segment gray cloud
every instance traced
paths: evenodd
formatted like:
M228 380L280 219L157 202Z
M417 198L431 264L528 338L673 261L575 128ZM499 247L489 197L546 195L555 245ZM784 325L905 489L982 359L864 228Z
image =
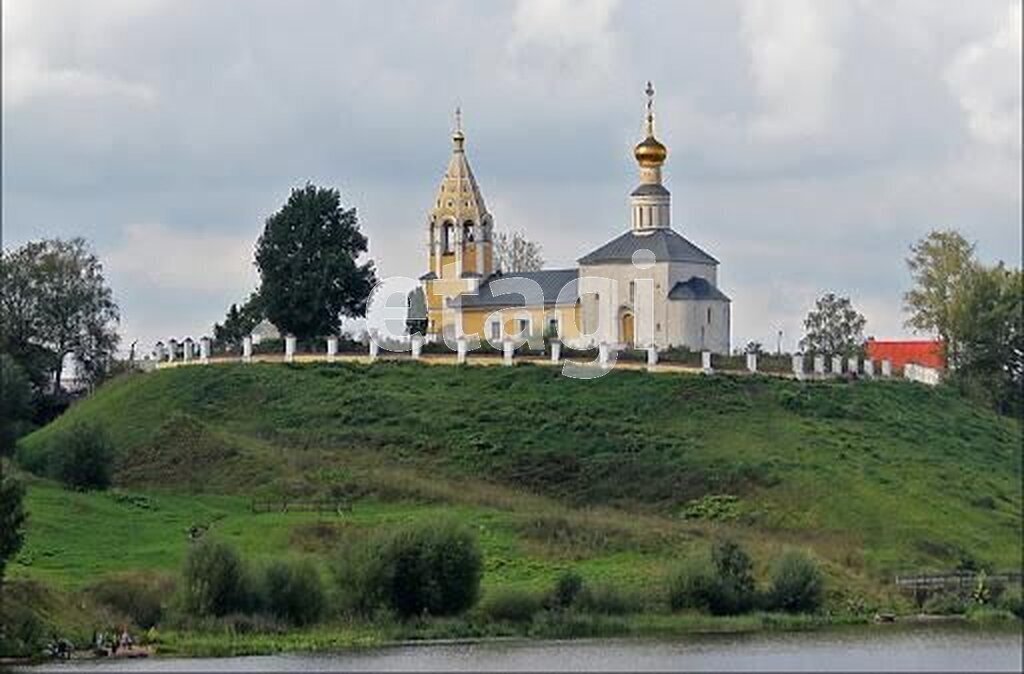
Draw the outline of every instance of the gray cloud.
M289 189L308 180L337 186L358 212L384 274L418 276L423 270L424 217L447 159L452 107L464 106L471 161L499 226L521 229L542 242L549 261L566 265L627 227L626 199L637 178L629 151L641 131L644 80L656 83L659 134L671 149L667 173L679 229L722 260L721 280L734 301L734 342L757 339L773 345L778 328L794 343L802 316L816 295L828 290L849 293L868 316L870 333L901 334L900 298L907 281L902 261L908 244L934 226L955 226L977 241L984 257L1019 262L1021 201L1020 1L936 2L930 0L823 2L792 0L711 3L538 0L504 3L183 2L128 0L81 3L16 0L3 3L3 221L6 246L39 236L83 235L96 242L123 308L126 340L204 332L230 302L244 298L253 279L249 254L265 218L283 202Z

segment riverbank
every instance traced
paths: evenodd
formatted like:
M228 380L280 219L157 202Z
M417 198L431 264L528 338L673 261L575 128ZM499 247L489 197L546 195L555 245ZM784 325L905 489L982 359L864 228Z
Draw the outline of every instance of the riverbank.
M889 624L791 632L690 634L659 638L548 640L501 639L400 643L335 651L300 652L239 656L229 661L212 658L164 658L158 663L142 661L101 662L75 661L61 664L61 671L147 671L155 668L179 671L298 671L622 671L627 669L657 671L851 671L1021 671L1021 631L1017 629L979 629L963 624L942 623L928 626Z

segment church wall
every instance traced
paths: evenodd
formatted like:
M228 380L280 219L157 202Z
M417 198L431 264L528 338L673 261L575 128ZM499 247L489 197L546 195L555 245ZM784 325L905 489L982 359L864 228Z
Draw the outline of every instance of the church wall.
M554 318L558 320L560 337L565 340L576 340L580 334L578 322L578 307L574 305L556 306L549 305L545 307L527 307L485 308L461 311L462 334L478 336L482 340L492 337L491 324L497 322L503 325L503 335L516 335L519 331L517 323L519 319L526 319L531 323L528 334L541 336L545 334L549 319Z
M731 346L731 307L729 302L718 300L678 300L668 302L671 319L669 323L668 346L680 346L695 350L705 350L721 354L728 354ZM711 322L707 322L709 309L711 313Z
M583 330L592 343L619 343L620 321L623 310L634 314L636 340L641 343L649 341L651 334L656 345L661 346L667 344L668 315L665 297L669 289L669 263L659 262L646 269L642 269L629 263L621 264L587 265L580 268L580 278L590 277L595 280L581 280L580 291L582 296ZM634 299L630 299L630 285L631 281L641 281L637 284ZM653 282L653 293L649 286Z

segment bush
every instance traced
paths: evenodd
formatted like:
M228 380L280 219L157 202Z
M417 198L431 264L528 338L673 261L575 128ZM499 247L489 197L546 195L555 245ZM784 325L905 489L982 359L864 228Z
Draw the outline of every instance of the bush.
M593 614L606 615L621 615L640 612L643 608L643 602L641 597L634 593L627 593L610 585L587 585L577 598L576 605L580 611Z
M770 604L773 609L791 612L813 612L821 607L823 600L823 577L815 562L806 554L796 551L791 551L783 555L773 568L770 595Z
M674 574L669 583L669 606L674 611L689 609L709 611L712 605L719 601L717 596L721 591L712 566L704 559L690 559Z
M92 596L100 603L124 615L140 628L147 629L158 624L163 617L166 598L172 595L174 584L173 580L165 577L148 577L136 574L123 574L100 581L90 589Z
M549 598L549 606L558 609L565 609L570 608L585 589L584 581L580 575L574 571L566 571L559 575L551 592Z
M437 616L454 615L471 607L478 597L483 565L478 543L469 530L452 523L410 526L389 534L380 535L352 549L344 551L337 567L338 580L343 601L352 610L365 614L377 608L389 609L406 618L426 614Z
M105 432L99 427L93 424L78 421L66 430L60 433L52 440L50 452L50 474L69 488L81 490L105 489L110 485L114 455L114 450Z
M528 622L543 609L543 597L538 593L520 589L509 589L505 588L486 595L481 603L480 610L482 614L493 621L504 622L515 622L519 623Z
M307 560L299 563L275 562L265 569L263 584L263 599L266 610L277 618L287 621L298 626L302 626L314 623L322 616L326 603L324 590L319 573L314 565Z
M690 560L671 579L669 587L669 605L673 610L688 609L704 610L716 615L734 615L750 610L754 605L755 591L751 560L744 550L732 541L725 541L714 546L709 564L707 560Z
M185 610L196 616L222 616L234 612L243 612L253 607L252 595L247 569L235 549L226 543L205 539L188 551L183 571L184 591L183 597Z

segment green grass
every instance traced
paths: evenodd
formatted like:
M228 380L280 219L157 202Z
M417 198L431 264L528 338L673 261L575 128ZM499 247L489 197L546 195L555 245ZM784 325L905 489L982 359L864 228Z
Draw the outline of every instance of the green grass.
M891 574L904 570L946 570L967 558L1000 570L1021 567L1021 426L960 398L954 392L900 382L806 383L767 378L619 372L589 382L563 378L552 367L445 367L412 363L340 364L264 364L185 367L120 377L22 441L18 456L22 466L43 466L61 431L80 419L104 426L119 453L114 479L120 491L143 499L108 493L72 494L44 479L29 480L27 544L8 573L74 594L109 573L143 569L177 573L188 546L187 528L205 524L256 561L283 555L313 557L326 571L334 549L377 528L451 515L478 531L486 560L484 587L546 588L561 571L573 568L589 580L658 595L668 572L684 557L701 552L717 537L734 536L752 551L762 581L772 561L789 545L811 550L824 564L833 611L851 604L892 605ZM344 498L355 505L349 514L322 516L310 513L252 514L248 504L253 497ZM655 615L644 620L682 625L686 619Z

